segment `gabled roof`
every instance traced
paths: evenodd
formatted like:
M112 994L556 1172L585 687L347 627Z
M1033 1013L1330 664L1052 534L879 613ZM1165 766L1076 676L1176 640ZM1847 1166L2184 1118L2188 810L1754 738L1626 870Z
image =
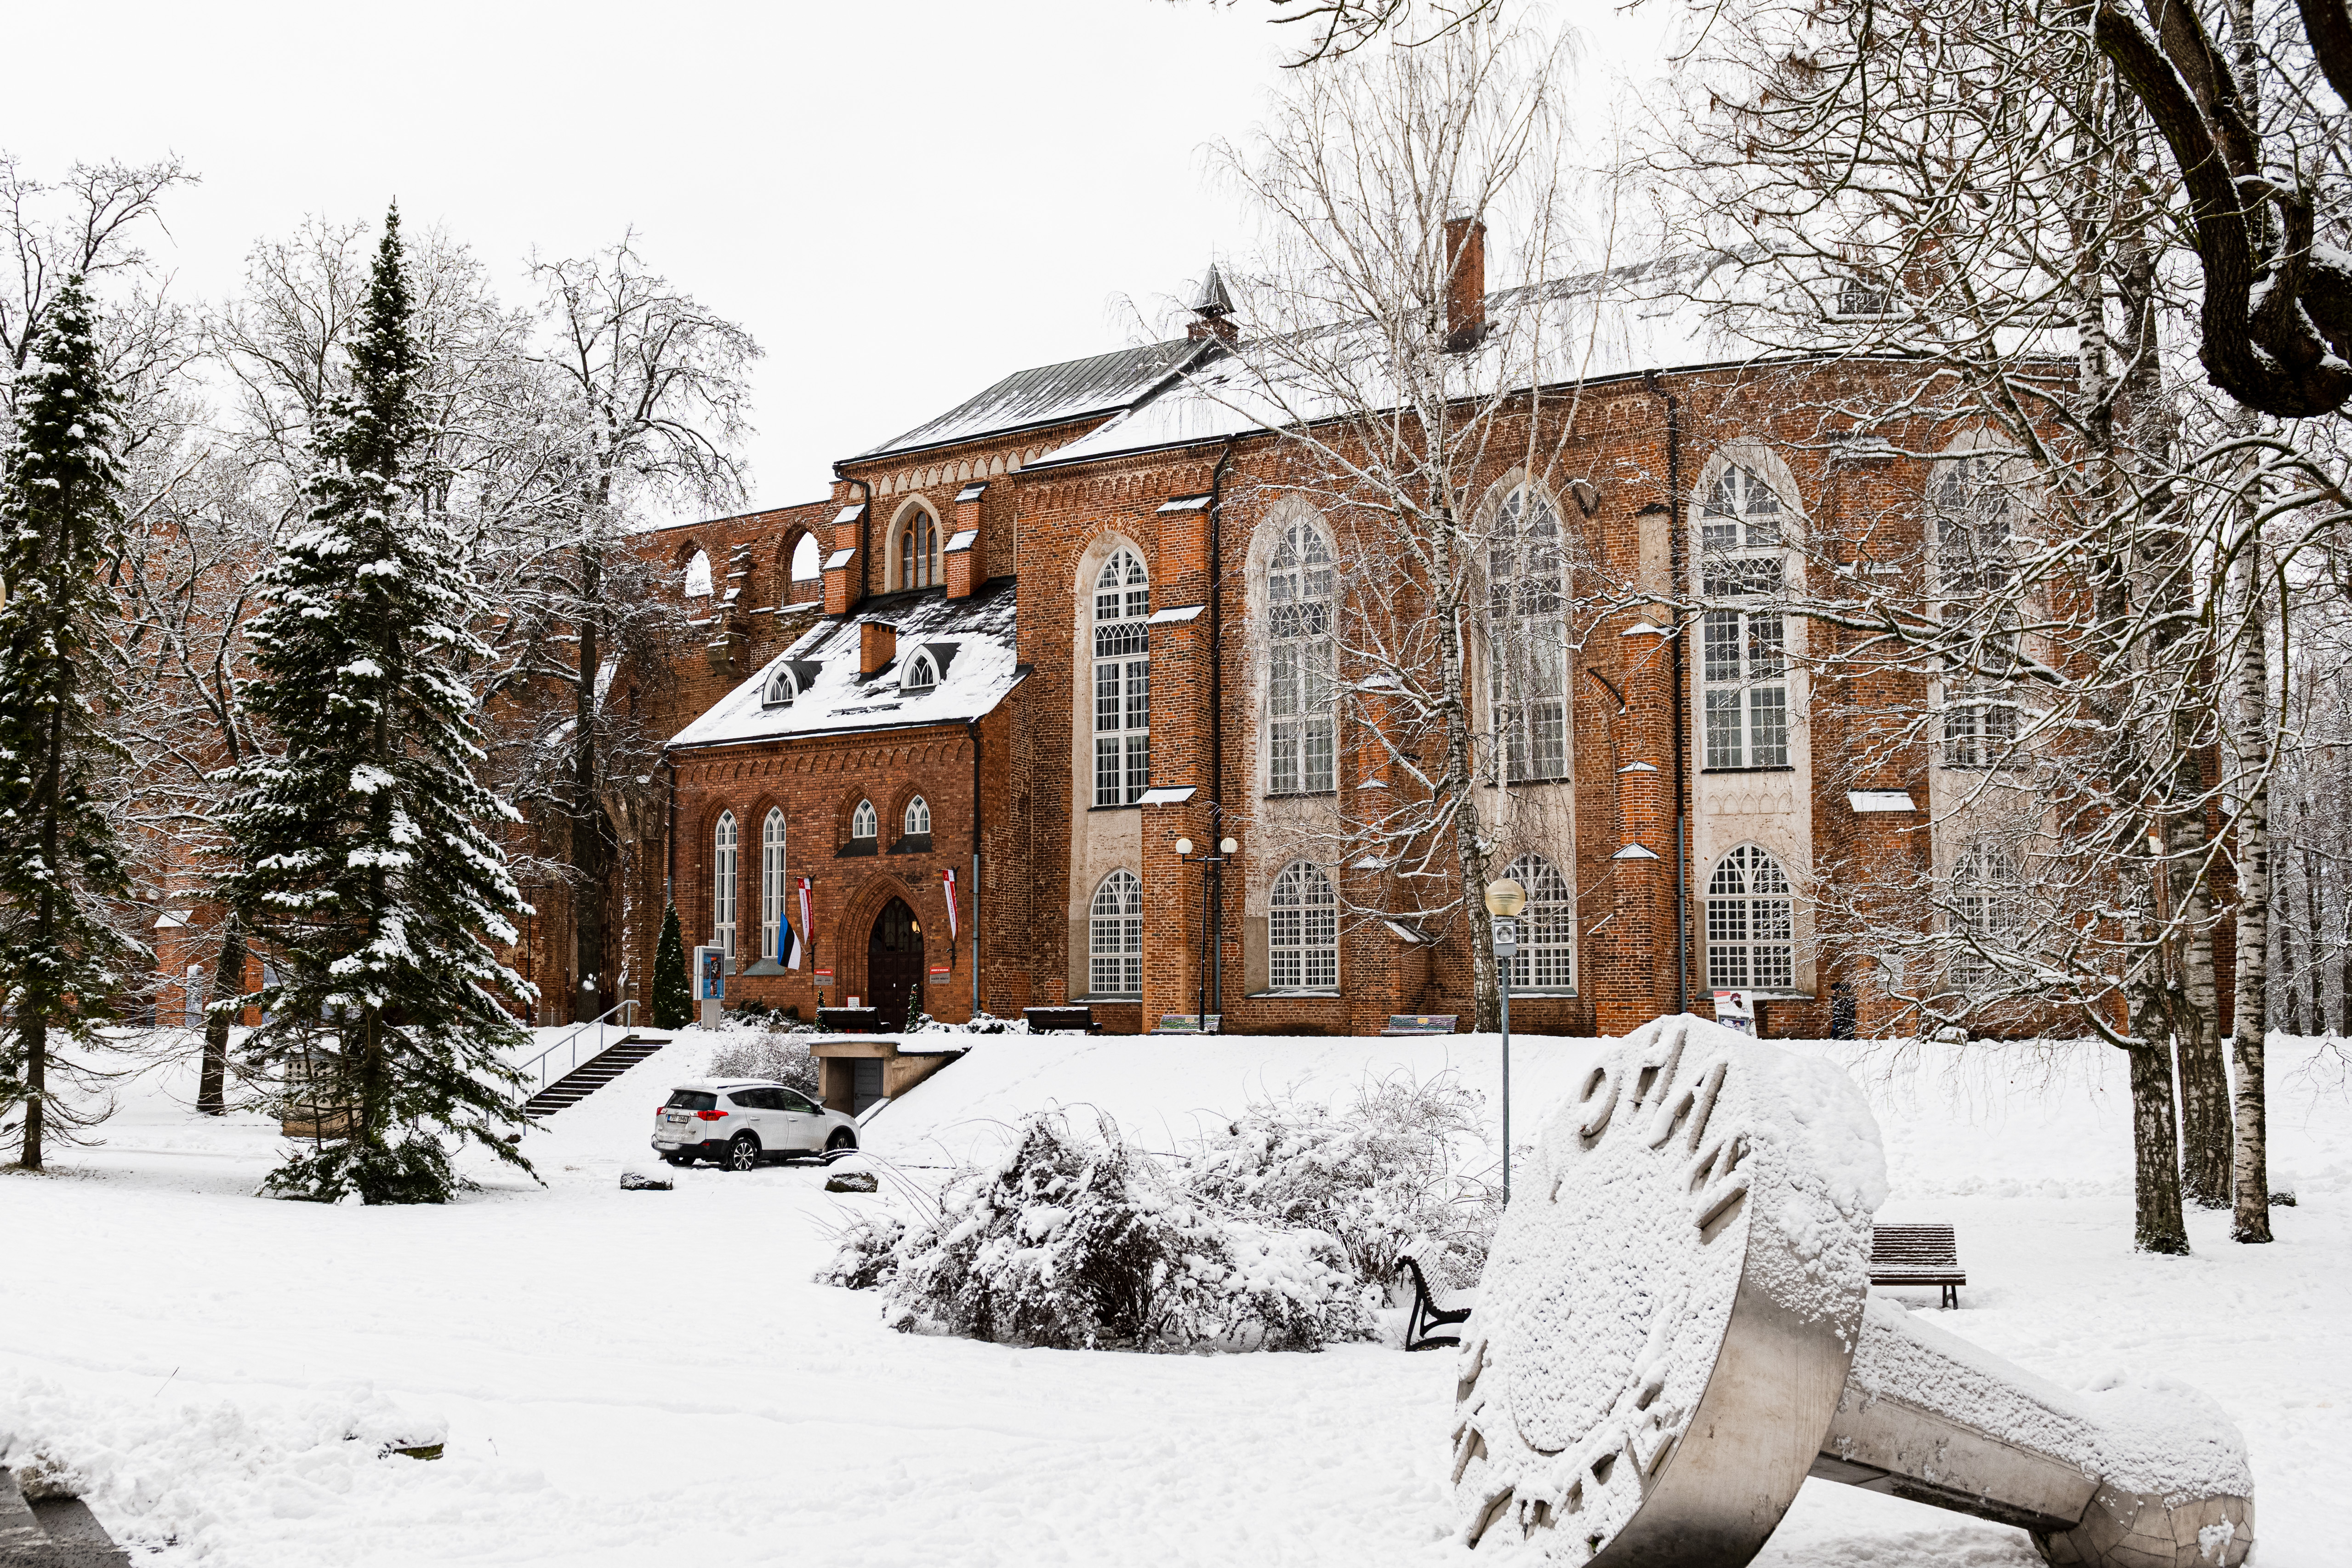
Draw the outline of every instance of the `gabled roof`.
M1118 413L1142 401L1209 348L1208 342L1179 339L1020 371L908 432L845 460L857 462L975 438Z
M1027 673L1016 661L1014 579L993 579L968 598L950 599L942 587L875 597L845 616L823 618L674 736L667 745L678 749L893 730L979 719L992 710ZM890 625L897 632L898 658L871 675L859 674L863 624ZM953 653L933 652L940 676L935 686L913 693L901 689L900 678L919 647L951 644ZM790 706L769 708L762 701L769 679L781 665L792 665L798 690Z

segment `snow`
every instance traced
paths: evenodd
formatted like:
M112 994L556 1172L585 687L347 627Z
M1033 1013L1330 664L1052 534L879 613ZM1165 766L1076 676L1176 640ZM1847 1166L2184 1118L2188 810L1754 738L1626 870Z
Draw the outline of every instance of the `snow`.
M547 1185L474 1163L486 1190L444 1210L314 1206L250 1197L281 1145L267 1121L191 1116L192 1066L120 1085L118 1114L50 1177L0 1176L0 1439L12 1463L40 1451L77 1472L100 1518L160 1568L524 1563L621 1568L677 1559L753 1564L1458 1564L1480 1561L1454 1540L1449 1478L1454 1358L1349 1344L1312 1355L1160 1356L1024 1350L889 1331L873 1295L814 1285L836 1226L1047 1101L1102 1107L1141 1142L1163 1147L1253 1096L1287 1086L1339 1098L1369 1073L1454 1069L1491 1097L1498 1084L1492 1036L1350 1040L992 1036L866 1122L881 1196L824 1194L819 1168L679 1172L673 1193L623 1193L618 1173L646 1162L651 1109L725 1037L695 1030L524 1141ZM2191 1215L2191 1258L2131 1253L2127 1103L2119 1054L2098 1047L1800 1047L1800 1055L1856 1067L1882 1131L1890 1190L1878 1218L1952 1222L1970 1279L1959 1312L1936 1312L1933 1290L1877 1294L2095 1408L2156 1378L2200 1389L2244 1432L2260 1493L2261 1565L2316 1568L2337 1562L2336 1500L2352 1489L2352 1369L2336 1326L2352 1277L2352 1125L2329 1046L2277 1037L2270 1056L2275 1167L2294 1172L2301 1205L2274 1211L2276 1245L2231 1247L2225 1215ZM1774 1568L2024 1568L2037 1561L2020 1531L1825 1482L1810 1482L1759 1562ZM1601 1047L1525 1037L1513 1042L1514 1125L1528 1141ZM379 1458L391 1437L446 1428L445 1458Z

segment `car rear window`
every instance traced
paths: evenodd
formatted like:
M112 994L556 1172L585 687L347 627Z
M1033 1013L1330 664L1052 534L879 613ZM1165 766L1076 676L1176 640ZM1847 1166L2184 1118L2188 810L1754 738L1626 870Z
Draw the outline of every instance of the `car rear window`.
M746 1109L768 1110L776 1108L771 1101L771 1090L754 1088L730 1091L730 1101L736 1106Z
M697 1110L716 1109L716 1096L713 1092L679 1089L674 1091L667 1103L667 1108Z

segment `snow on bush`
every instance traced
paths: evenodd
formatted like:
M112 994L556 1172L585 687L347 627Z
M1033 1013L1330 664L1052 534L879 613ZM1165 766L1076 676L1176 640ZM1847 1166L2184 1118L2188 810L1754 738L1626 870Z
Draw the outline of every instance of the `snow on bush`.
M897 1328L1028 1345L1160 1351L1317 1349L1332 1341L1370 1337L1374 1296L1357 1279L1338 1243L1320 1231L1266 1223L1232 1212L1191 1192L1163 1161L1129 1146L1108 1120L1079 1132L1058 1112L1040 1112L1022 1122L1012 1152L992 1170L961 1173L940 1194L938 1211L908 1226L884 1288L886 1320ZM859 1272L847 1247L836 1274Z
M1423 1081L1400 1072L1366 1083L1344 1110L1289 1096L1257 1102L1223 1131L1204 1137L1190 1163L1189 1186L1203 1200L1276 1225L1320 1230L1338 1240L1357 1279L1384 1290L1395 1280L1404 1257L1415 1258L1434 1288L1473 1286L1479 1279L1500 1210L1500 1191L1465 1169L1465 1155L1484 1163L1483 1098L1448 1072Z
M854 1289L872 1289L889 1283L898 1270L898 1248L907 1231L906 1222L888 1211L866 1211L853 1215L835 1234L837 1250L832 1263L816 1276L817 1282Z
M804 1035L814 1031L798 1031L769 1026L760 1033L743 1035L717 1048L710 1057L709 1075L720 1079L748 1078L782 1083L814 1098L819 1094L819 1068L805 1041Z

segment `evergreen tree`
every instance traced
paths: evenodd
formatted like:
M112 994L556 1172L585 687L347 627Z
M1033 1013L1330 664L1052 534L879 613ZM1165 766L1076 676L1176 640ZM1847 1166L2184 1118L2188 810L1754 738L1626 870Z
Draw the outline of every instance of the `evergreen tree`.
M490 944L517 939L512 916L529 912L484 822L519 820L472 773L482 754L464 666L488 653L468 629L479 603L452 531L429 504L413 379L421 370L395 206L388 216L352 355L351 382L313 436L308 523L281 547L249 630L257 671L247 701L284 752L243 766L230 821L239 860L223 892L252 941L273 956L278 978L257 997L273 1018L253 1038L259 1058L284 1066L320 1108L317 1147L273 1173L264 1191L331 1201L353 1193L368 1203L444 1201L457 1185L448 1138L470 1139L527 1171L505 1133L522 1122L509 1054L521 1030L509 1005L529 1004L533 988L496 958Z
M104 805L99 769L114 751L99 718L110 695L112 603L102 580L121 542L118 405L100 363L87 297L78 276L60 291L17 388L17 419L12 445L0 463L0 1117L21 1121L21 1164L41 1168L45 1139L78 1124L53 1097L55 1084L78 1068L57 1053L65 1042L88 1049L125 978L120 966L139 950L109 921L109 901L128 893L127 875Z
M652 1019L655 1028L676 1029L686 1026L692 1017L693 1005L677 914L674 905L667 908L658 940L653 979Z

